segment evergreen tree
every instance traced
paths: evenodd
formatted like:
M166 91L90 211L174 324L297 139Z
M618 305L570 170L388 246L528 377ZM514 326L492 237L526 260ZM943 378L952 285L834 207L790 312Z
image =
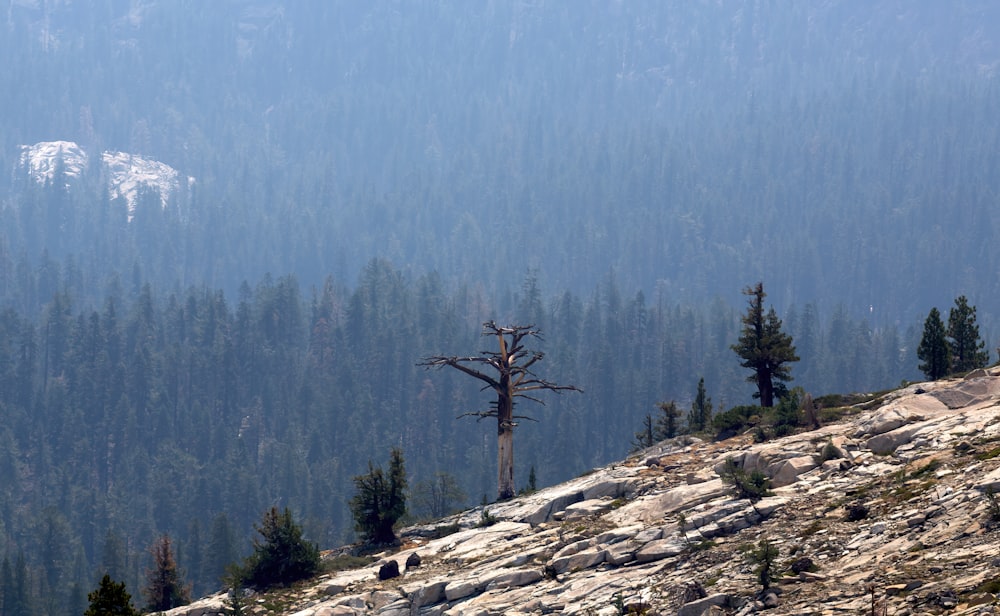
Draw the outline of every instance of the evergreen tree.
M357 493L352 499L350 505L356 524L355 528L366 542L375 545L386 545L398 542L392 526L406 513L406 499L405 492L407 485L405 467L401 449L392 448L388 476L386 476L381 467L375 467L369 460L369 473L353 477Z
M318 546L303 539L301 527L295 523L288 507L280 513L276 507L272 507L266 512L260 525L254 527L260 536L254 539L254 551L245 561L243 569L243 583L248 586L260 589L287 585L299 580L309 578L318 571L320 562Z
M145 592L147 600L146 611L150 612L167 610L190 603L190 589L184 586L174 556L169 536L163 534L150 549L150 553L153 559L153 568L147 572L147 585Z
M641 430L634 433L634 439L632 443L632 451L635 452L650 447L656 442L655 437L654 419L648 412L643 419L643 426Z
M661 411L661 415L657 418L653 432L653 441L655 442L674 437L679 433L677 421L681 414L680 410L678 409L675 401L671 400L670 402L659 402L655 405Z
M743 328L737 344L731 347L742 360L741 366L752 369L754 373L747 377L748 381L756 384L758 391L753 397L760 399L762 407L772 407L776 393L780 398L785 389L783 383L792 380L787 363L800 360L796 355L791 336L781 331L781 321L772 307L765 315L762 301L766 295L762 283L758 282L755 287L748 287L742 292L749 297L747 313L741 318Z
M139 612L133 606L131 596L126 590L124 582L120 583L114 582L109 575L105 573L98 588L92 592L88 594L89 606L84 616L138 616Z
M924 324L924 329L917 353L919 359L924 362L918 366L929 380L937 380L949 374L951 362L951 352L946 336L946 331L937 307L931 309Z
M704 378L700 378L697 389L696 396L692 404L688 417L688 430L693 433L705 431L711 423L712 415L712 405L711 400L706 394Z
M968 304L966 297L962 295L955 300L955 307L950 309L949 314L947 335L952 358L951 368L953 372L962 373L987 366L988 358L988 352L984 350L985 344L980 338L978 326L976 322L976 308Z

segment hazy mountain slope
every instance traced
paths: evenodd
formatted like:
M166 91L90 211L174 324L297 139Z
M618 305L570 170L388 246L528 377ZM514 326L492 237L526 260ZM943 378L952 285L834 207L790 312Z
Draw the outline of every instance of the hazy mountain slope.
M993 3L809 2L745 3L368 3L104 3L90 12L70 3L11 3L1 50L11 60L0 83L10 93L0 137L9 163L16 144L58 139L150 156L199 179L198 213L187 226L161 235L192 246L182 273L148 264L149 275L165 282L210 280L234 292L241 280L293 271L310 284L331 273L348 281L373 255L422 271L437 269L447 280L477 278L497 295L513 287L528 267L539 268L548 287L586 290L613 269L625 286L694 301L721 295L734 301L741 286L760 277L770 282L778 305L844 302L854 315L873 307L880 324L908 321L962 292L985 306L1000 297L991 240L998 225L991 197L998 192L995 72L1000 52L988 24L1000 18ZM42 251L29 235L9 238L15 250ZM221 257L202 247L225 237ZM126 271L137 254L108 265Z

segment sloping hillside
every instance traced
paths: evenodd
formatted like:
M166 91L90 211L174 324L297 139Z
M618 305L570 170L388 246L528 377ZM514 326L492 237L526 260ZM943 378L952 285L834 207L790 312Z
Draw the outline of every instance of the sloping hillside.
M404 529L404 547L360 569L326 574L303 586L254 597L255 613L325 616L356 614L444 614L448 615L678 613L861 614L994 613L1000 581L1000 511L991 494L1000 487L1000 369L991 369L959 379L910 386L863 405L847 408L835 424L757 445L746 435L715 444L692 439L664 442L625 461L504 504L469 511L432 525ZM733 486L719 478L728 457L746 471L761 470L772 480L772 494L756 502L736 498ZM764 539L777 550L771 591L762 594L757 567L749 557ZM170 612L173 616L197 616L222 613L222 594ZM403 574L380 582L379 567L393 559Z

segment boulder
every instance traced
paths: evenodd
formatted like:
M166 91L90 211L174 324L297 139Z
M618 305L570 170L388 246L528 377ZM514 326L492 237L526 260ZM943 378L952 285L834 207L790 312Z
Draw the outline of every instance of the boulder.
M1000 466L988 473L978 480L974 486L976 490L986 493L987 492L1000 493Z
M564 558L580 552L592 546L593 542L589 539L585 539L576 541L565 546L553 555L553 560Z
M896 429L907 424L911 420L910 414L903 409L899 407L898 403L894 402L881 408L869 417L858 422L858 428L855 434L856 437L870 437L885 433Z
M444 588L445 599L450 602L466 598L479 592L481 588L477 579L466 579L464 580L458 580L447 583Z
M397 599L397 600L378 609L376 612L379 616L410 616L411 612L411 607L410 602L406 599Z
M447 580L435 580L433 581L404 585L401 589L402 591L413 606L418 607L435 604L445 599L445 588L447 584Z
M603 532L594 539L594 545L608 545L631 539L636 536L638 532L642 530L642 526L637 525L619 528Z
M606 499L589 499L567 506L564 515L564 520L570 520L588 517L606 512L612 508L611 501Z
M520 518L520 521L527 523L533 526L549 521L553 519L554 514L564 511L567 506L585 499L583 493L577 490L573 490L569 492L557 494L554 498L542 502L532 511Z
M817 460L812 456L799 456L797 457L789 458L769 466L767 472L771 479L771 485L776 488L786 486L795 483L800 475L817 467Z
M378 579L383 581L397 577L400 575L399 564L394 560L390 560L381 565L378 571Z
M676 616L701 616L710 611L713 607L718 608L732 607L734 603L734 598L727 594L719 593L681 605Z
M648 543L640 548L635 554L636 561L640 563L650 562L679 555L686 549L686 545L681 541L677 539L660 539Z
M992 378L968 378L950 387L935 391L930 394L950 409L957 409L976 405L989 400L1000 393L1000 382Z
M606 550L586 550L571 555L553 559L547 566L557 574L563 573L567 571L577 571L594 567L605 562L606 554Z
M610 565L615 566L621 566L629 562L635 561L635 548L626 542L621 542L609 546L605 551L605 562Z
M342 606L327 606L318 608L314 613L314 616L353 616L362 613L348 606L340 605Z
M866 447L876 454L881 455L885 455L893 452L902 445L909 443L921 426L917 425L907 425L902 427L886 432L874 436L867 441Z
M533 584L544 578L540 570L533 569L522 569L518 570L504 571L495 574L484 579L486 589L505 588L510 588L524 586Z
M725 494L728 488L719 478L701 483L681 485L667 491L655 498L644 520L650 522L656 519L661 519L667 515L692 508L700 504L707 502Z
M370 593L369 600L374 609L379 610L402 599L399 592L391 592L383 590L377 590Z

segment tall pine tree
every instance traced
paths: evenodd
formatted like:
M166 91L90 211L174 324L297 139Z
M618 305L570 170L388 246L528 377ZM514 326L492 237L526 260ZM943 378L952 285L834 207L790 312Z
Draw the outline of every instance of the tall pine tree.
M190 589L183 584L174 556L169 536L163 534L150 549L150 553L153 559L153 568L147 572L147 586L145 590L147 601L146 611L151 612L163 611L190 603Z
M962 295L955 299L955 306L949 310L948 329L947 334L952 357L951 368L953 372L962 373L987 366L989 352L984 350L985 344L980 338L978 326L976 322L976 308L968 304L966 297Z
M696 395L688 415L688 424L689 432L693 433L706 431L711 421L712 415L712 406L711 399L707 396L705 388L704 378L702 376L698 383Z
M773 307L765 314L762 301L766 295L761 281L753 287L748 287L742 292L749 297L747 311L741 319L743 326L738 342L730 348L742 359L741 366L752 369L754 373L747 377L747 381L756 384L758 391L754 397L759 398L763 407L773 407L776 393L779 398L785 390L783 383L792 380L788 363L800 360L792 343L791 336L781 331L782 324Z
M949 374L951 361L951 351L947 340L945 327L938 310L935 306L929 313L924 325L924 329L917 353L919 359L924 362L918 366L929 380L937 380Z

